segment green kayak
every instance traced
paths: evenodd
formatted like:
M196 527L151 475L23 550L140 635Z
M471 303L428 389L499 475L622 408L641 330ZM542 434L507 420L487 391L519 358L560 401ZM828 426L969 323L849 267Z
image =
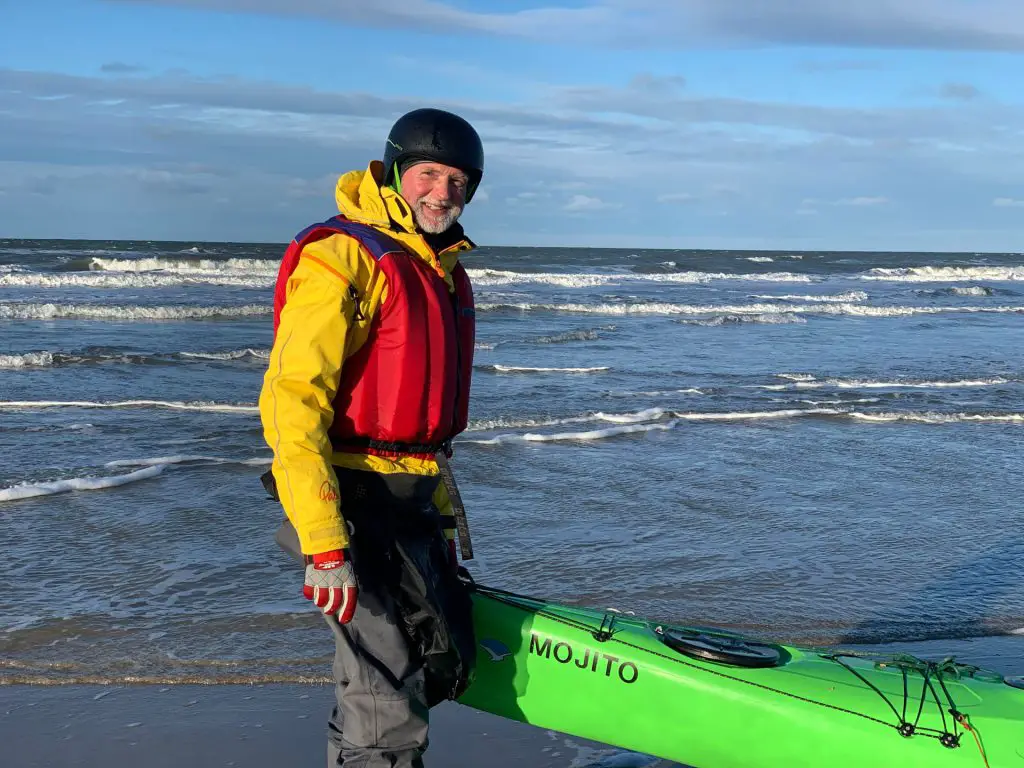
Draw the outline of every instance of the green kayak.
M1024 768L1024 681L951 660L929 661L905 655L878 656L778 644L722 631L660 624L620 613L571 607L474 584L474 608L479 654L476 677L458 701L472 707L540 727L701 768L798 768L804 766L935 768L959 766Z

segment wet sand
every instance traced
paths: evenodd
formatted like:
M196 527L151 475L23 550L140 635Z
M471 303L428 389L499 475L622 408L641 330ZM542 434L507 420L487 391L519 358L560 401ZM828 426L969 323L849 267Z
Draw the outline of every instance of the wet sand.
M326 685L288 685L62 686L7 686L0 688L0 764L7 768L86 767L204 768L208 766L236 766L248 768L320 768L325 765L326 719L333 700L333 690ZM425 760L427 768L583 768L590 765L606 768L667 768L670 764L504 719L450 702L432 710L431 741Z
M204 768L208 766L319 768L325 764L326 719L333 701L333 688L322 684L271 684L263 685L137 685L115 686L71 685L0 685L0 765L5 768L86 767ZM504 719L453 703L445 703L432 710L431 744L425 759L427 768L672 768L675 764ZM1024 675L1024 635L848 647L855 650L884 652L903 651L937 659L949 653L1008 675Z

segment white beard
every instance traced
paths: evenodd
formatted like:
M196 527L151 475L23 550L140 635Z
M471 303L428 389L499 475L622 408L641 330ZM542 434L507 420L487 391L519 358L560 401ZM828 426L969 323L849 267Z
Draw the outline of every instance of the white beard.
M444 232L452 226L458 219L463 211L463 207L450 204L442 211L434 209L427 209L424 203L424 197L414 203L411 207L415 221L421 230L430 234L439 234Z

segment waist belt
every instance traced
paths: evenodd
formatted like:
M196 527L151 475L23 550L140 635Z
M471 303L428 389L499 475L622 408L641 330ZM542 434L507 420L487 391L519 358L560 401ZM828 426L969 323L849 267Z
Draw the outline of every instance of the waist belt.
M419 455L428 455L432 457L438 453L443 451L447 456L451 456L451 439L438 443L412 443L385 441L362 437L340 438L331 437L331 441L333 449L341 451L354 448L396 454Z

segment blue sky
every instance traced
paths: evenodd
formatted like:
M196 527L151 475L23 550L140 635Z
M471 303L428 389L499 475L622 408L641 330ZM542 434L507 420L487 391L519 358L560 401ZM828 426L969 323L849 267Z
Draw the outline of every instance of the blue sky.
M73 0L0 2L0 237L127 238L285 242L302 226L333 214L336 176L380 156L390 123L409 109L431 104L456 111L474 123L485 141L487 165L482 189L462 218L469 234L481 244L720 248L1023 251L1024 236L1024 4L1016 0L531 0Z

